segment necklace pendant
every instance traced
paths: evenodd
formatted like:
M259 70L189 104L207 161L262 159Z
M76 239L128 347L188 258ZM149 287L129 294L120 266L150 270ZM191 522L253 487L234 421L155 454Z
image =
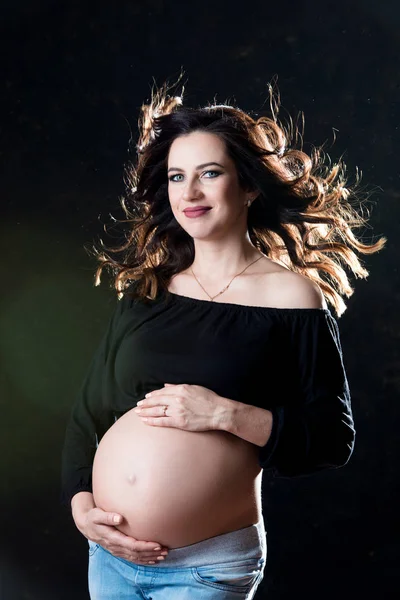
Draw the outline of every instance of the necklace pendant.
M222 289L216 296L212 297L211 297L202 285L195 275L192 268L191 267L191 271L196 280L199 284L200 286L210 299L212 301L214 301L214 297L215 298L222 294L230 285L235 278L246 270L253 264L262 258L264 256L260 256L259 258L254 261L239 273L233 277L229 284Z

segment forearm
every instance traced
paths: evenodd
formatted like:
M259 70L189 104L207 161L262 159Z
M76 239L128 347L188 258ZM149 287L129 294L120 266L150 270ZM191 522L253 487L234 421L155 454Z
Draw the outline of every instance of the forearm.
M72 497L71 504L72 515L75 522L77 528L81 530L82 526L82 520L87 512L93 508L95 508L95 502L94 504L93 494L89 492L79 492Z
M226 398L222 398L221 409L218 414L216 429L224 430L260 447L264 446L267 442L271 434L273 417L271 411L236 401Z

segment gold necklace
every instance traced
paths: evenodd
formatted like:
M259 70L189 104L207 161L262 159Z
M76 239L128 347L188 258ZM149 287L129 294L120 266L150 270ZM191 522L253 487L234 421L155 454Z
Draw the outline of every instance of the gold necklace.
M232 282L234 278L235 278L242 273L253 264L262 258L264 257L260 255L260 257L251 263L244 269L239 273L232 278L228 285L223 288L216 296L212 297L211 297L202 285L195 275L191 267L190 268L192 273L196 280L208 296L212 302L217 296L218 296L222 294L229 286Z

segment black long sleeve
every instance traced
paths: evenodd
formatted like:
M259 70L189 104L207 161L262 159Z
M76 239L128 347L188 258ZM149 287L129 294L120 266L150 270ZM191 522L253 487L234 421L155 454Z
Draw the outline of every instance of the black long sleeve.
M92 492L92 466L95 453L99 429L104 427L104 422L110 419L103 401L104 387L104 380L109 352L124 305L124 298L118 300L101 341L93 355L84 379L72 408L66 430L62 455L61 484L61 505L69 507L74 494L81 491L87 491Z
M294 397L285 399L285 403L277 404L270 408L273 416L273 424L270 438L259 454L259 465L266 469L272 469L275 476L282 477L295 477L307 475L321 470L341 467L348 462L353 451L355 440L355 431L351 405L350 392L344 365L338 326L336 321L329 311L309 312L309 318L305 312L294 312L287 321L288 332L286 354L283 358L287 367L287 376L290 381L289 388Z
M104 335L93 357L72 409L66 430L62 459L62 504L69 507L74 494L80 491L92 491L92 467L97 445L118 416L132 409L145 393L163 387L165 383L201 385L224 397L270 409L273 415L272 433L267 443L259 451L259 465L280 477L297 477L326 469L337 468L347 463L353 451L355 432L350 401L350 393L345 371L337 323L328 309L293 309L247 306L206 301L173 294L166 299L163 294L148 303L125 295L116 304Z

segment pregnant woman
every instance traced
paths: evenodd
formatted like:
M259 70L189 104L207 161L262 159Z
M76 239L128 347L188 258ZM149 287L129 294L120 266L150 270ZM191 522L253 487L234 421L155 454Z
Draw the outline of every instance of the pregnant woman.
M74 522L89 544L89 592L92 600L135 599L160 600L253 598L264 575L267 551L261 501L262 473L292 478L347 464L356 438L337 322L326 304L325 296L339 315L346 309L342 297L353 293L342 266L343 262L361 278L368 275L353 251L372 254L384 246L385 238L369 246L357 240L350 228L364 222L347 201L349 190L334 182L340 168L335 165L325 178L312 174L310 158L302 152L287 149L288 140L274 117L254 120L238 108L218 105L195 109L183 108L181 96L169 97L165 87L144 107L137 166L130 172L131 189L123 204L130 226L122 260L100 253L96 284L105 265L113 270L119 300L74 404L67 428L62 461L62 502L71 509Z

